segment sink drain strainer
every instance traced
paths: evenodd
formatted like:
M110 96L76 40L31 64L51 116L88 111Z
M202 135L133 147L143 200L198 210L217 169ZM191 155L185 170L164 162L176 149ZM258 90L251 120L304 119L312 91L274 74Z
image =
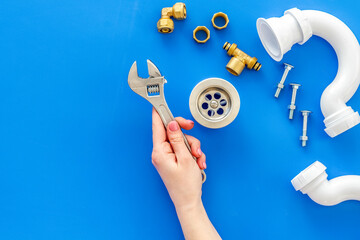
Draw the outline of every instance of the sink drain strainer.
M197 122L202 125L209 128L214 128L214 129L223 127L231 123L236 117L239 111L240 107L240 99L237 91L233 85L223 79L217 78L209 78L198 83L192 91L190 97L189 104L192 115Z

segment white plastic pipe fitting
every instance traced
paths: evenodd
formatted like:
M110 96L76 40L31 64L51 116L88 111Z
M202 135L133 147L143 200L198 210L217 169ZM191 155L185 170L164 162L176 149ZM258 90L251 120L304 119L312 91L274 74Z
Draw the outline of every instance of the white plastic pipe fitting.
M320 104L322 112L325 118L324 122L326 127L325 131L330 137L334 137L344 132L360 123L360 115L345 103L355 94L360 82L360 50L358 41L352 32L342 21L331 15L321 11L307 10L302 11L296 8L285 11L284 16L278 18L274 17L269 19L259 18L257 21L257 29L261 42L270 56L276 61L280 61L285 53L296 43L303 44L313 35L319 36L327 41L334 49L337 55L339 65L337 74L334 80L325 90L322 95Z
M333 179L329 181L327 178L326 168L323 164L318 161L316 161L296 176L291 182L296 191L300 190L303 194L307 194L312 200L321 205L328 206L332 206L347 200L356 200L360 201L360 176L356 175L350 175L338 177Z

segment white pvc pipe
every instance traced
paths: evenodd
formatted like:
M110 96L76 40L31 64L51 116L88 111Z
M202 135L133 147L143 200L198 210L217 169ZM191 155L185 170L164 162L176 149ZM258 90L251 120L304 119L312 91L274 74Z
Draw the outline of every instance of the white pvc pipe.
M339 65L337 74L334 80L325 90L322 95L320 104L322 112L325 118L324 122L326 127L325 131L329 136L334 137L360 123L360 115L345 103L355 94L360 82L360 50L358 41L352 32L342 21L331 15L321 11L307 10L302 11L296 8L294 8L285 12L284 16L279 18L273 18L265 19L260 17L257 21L257 28L260 39L263 45L271 57L276 61L280 61L285 53L290 50L295 43L304 44L312 35L316 35L326 40L334 49L337 55ZM316 71L316 66L313 70Z
M328 206L332 206L347 200L356 200L360 201L360 176L354 175L350 175L338 177L333 179L329 181L327 178L326 167L320 162L317 161L311 165L295 177L291 182L296 191L300 190L303 194L307 194L313 201L321 205Z

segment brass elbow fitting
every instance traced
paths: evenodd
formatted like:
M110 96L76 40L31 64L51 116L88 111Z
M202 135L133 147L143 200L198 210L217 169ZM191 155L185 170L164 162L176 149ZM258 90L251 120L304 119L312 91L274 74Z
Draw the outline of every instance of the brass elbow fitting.
M178 2L173 5L173 7L171 7L163 8L161 12L161 17L159 21L157 23L157 28L160 33L171 33L174 29L174 23L172 19L169 17L174 17L175 19L182 20L186 18L186 7L184 3Z
M227 42L226 42L223 47L227 52L228 56L233 56L230 60L226 66L226 69L232 74L237 76L240 75L246 65L248 69L253 69L257 71L261 69L261 65L258 61L257 63L257 58L253 57L251 57L239 49L238 49L236 44L231 44Z

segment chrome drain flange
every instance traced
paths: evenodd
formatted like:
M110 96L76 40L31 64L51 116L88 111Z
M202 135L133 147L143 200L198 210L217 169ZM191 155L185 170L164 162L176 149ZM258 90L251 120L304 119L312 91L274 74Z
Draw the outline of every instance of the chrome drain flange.
M200 124L206 127L215 129L224 127L231 123L236 117L239 111L240 107L240 99L237 91L233 85L227 81L223 79L217 78L209 78L202 81L195 86L191 93L189 103L190 110L195 120Z

